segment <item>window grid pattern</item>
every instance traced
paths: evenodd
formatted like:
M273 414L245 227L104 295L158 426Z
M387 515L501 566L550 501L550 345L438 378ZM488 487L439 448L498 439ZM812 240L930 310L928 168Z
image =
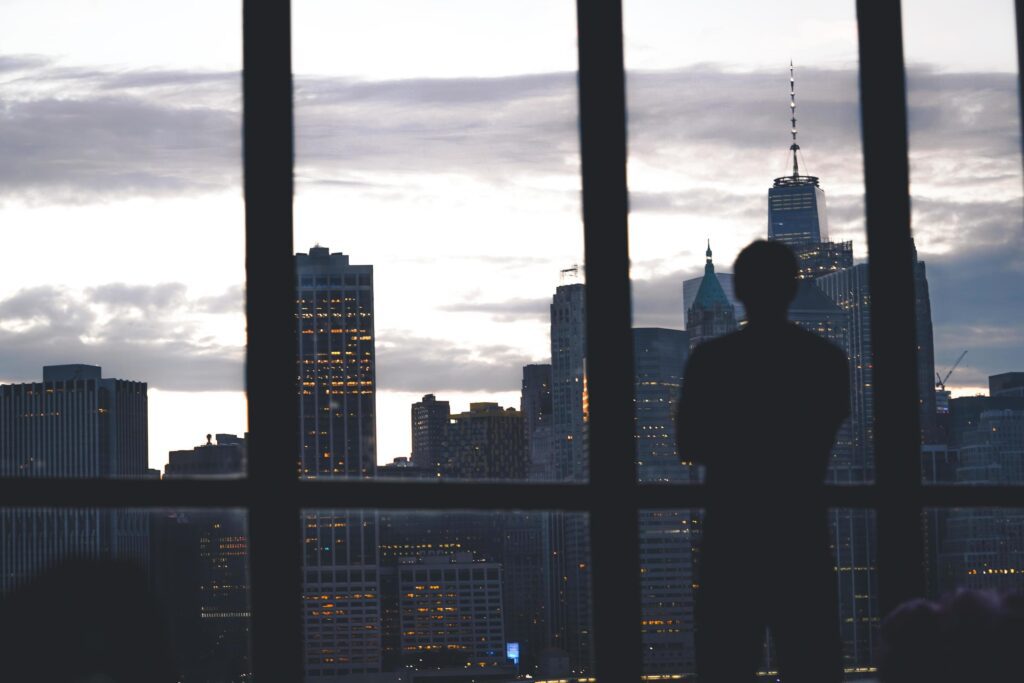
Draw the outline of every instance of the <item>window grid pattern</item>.
M249 477L235 481L168 481L44 478L0 479L0 505L7 507L243 507L250 512L254 672L263 681L299 681L303 670L303 624L315 601L302 601L302 509L338 507L487 510L556 509L589 512L593 571L594 648L598 678L608 681L642 680L638 515L643 508L701 508L708 496L701 485L640 487L633 458L633 401L632 350L627 240L626 136L621 3L578 1L580 136L587 280L588 388L590 440L589 481L576 484L436 484L336 479L299 480L291 457L301 433L294 404L296 343L294 333L296 271L292 254L293 139L290 4L287 0L243 1L243 77L248 341L247 388L252 441ZM874 300L871 316L875 393L874 451L877 455L875 483L858 487L829 486L824 494L829 507L874 508L878 522L878 590L883 614L901 601L925 593L921 512L926 507L1024 507L1024 490L1006 485L921 487L914 309L902 30L899 4L857 1L870 284L887 292ZM1024 0L1016 0L1018 66L1024 64L1020 48Z

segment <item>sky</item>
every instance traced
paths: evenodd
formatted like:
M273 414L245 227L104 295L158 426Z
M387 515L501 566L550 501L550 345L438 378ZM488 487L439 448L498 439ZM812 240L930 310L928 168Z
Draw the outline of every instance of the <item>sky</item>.
M517 407L521 365L549 360L548 306L561 270L582 261L576 98L575 4L569 0L522 0L513 4L476 0L293 0L296 137L295 250L319 243L375 267L379 462L409 454L409 404L432 392L459 411L482 399ZM244 432L244 207L241 197L241 9L239 1L165 3L112 0L5 0L0 14L0 382L39 380L43 364L84 362L102 365L106 375L150 383L150 465L162 468L168 450L197 446L208 432ZM683 327L681 281L702 271L705 241L710 238L719 270L727 272L740 247L766 233L766 193L773 177L787 173L789 60L795 62L802 169L819 176L827 197L832 239L853 239L858 258L865 258L854 2L710 2L624 1L629 128L630 248L636 326ZM914 231L931 287L937 369L948 368L965 347L970 352L949 383L958 395L984 391L987 374L1024 369L1019 301L1024 299L1024 227L1012 2L962 2L904 2Z

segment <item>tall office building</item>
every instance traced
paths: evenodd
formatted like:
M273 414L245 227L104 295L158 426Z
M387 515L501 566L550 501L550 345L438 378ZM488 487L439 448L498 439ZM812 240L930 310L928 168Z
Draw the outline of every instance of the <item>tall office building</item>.
M815 284L828 298L847 314L848 330L848 352L851 374L851 413L852 459L848 467L850 481L855 483L872 481L874 476L873 405L873 366L871 338L870 295L867 264L858 264L853 267L816 278Z
M319 246L295 255L297 276L296 311L298 402L301 434L298 463L301 477L371 477L376 471L375 348L372 265L352 265L347 255ZM373 674L381 671L381 608L379 584L376 512L320 510L304 517L304 584L306 676L324 683L349 674Z
M791 63L790 90L792 173L775 179L768 193L768 236L770 240L776 240L791 245L828 241L828 227L824 192L819 186L819 177L800 174L798 159L797 127L794 73Z
M552 371L550 364L532 364L524 366L521 387L520 411L523 415L524 437L528 458L528 478L532 480L553 480L555 476L552 454L552 395L551 391Z
M550 308L551 376L552 416L551 421L551 451L554 475L557 480L585 480L590 475L587 455L585 286L579 282L558 286ZM586 517L578 514L552 513L548 530L549 570L554 580L549 604L552 611L552 645L568 653L573 672L590 672L592 664L592 620L590 600L591 588L589 549L589 525Z
M696 537L699 529L697 510L669 510L641 511L639 523L640 535L642 634L645 673L649 675L670 675L691 673L695 670L693 605L694 597ZM682 382L682 375L689 349L687 332L660 328L633 328L634 347L636 446L638 474L641 481L684 483L694 480L694 469L680 463L676 437L675 413Z
M714 270L710 241L706 251L705 273L692 304L686 313L686 326L691 350L701 343L737 330L737 321L735 309L723 290Z
M920 426L923 444L934 444L940 442L940 437L936 401L936 395L933 384L935 373L933 331L930 302L930 296L925 262L919 260L916 247L912 242L913 254L913 270L915 294L915 319Z
M433 394L427 394L418 402L411 405L411 431L412 435L411 464L418 468L433 468L437 473L447 469L449 464L448 434L450 415L449 401L438 401Z
M846 351L851 367L851 417L840 427L833 445L827 479L836 483L863 483L873 478L873 459L869 292L867 288L867 266L853 266L852 242L829 242L825 195L817 178L799 173L794 77L791 64L790 92L793 174L776 179L769 193L768 239L786 244L795 254L802 281L789 311L789 319L803 328L824 337ZM840 633L844 643L844 667L855 670L872 665L875 658L874 641L879 616L876 595L874 517L867 510L838 508L829 510L839 598Z
M348 256L342 253L330 253L326 247L315 246L306 254L296 254L297 286L296 320L299 349L297 368L300 385L299 409L302 438L300 445L300 473L306 477L365 477L373 475L376 468L375 359L373 267L369 265L351 265Z
M0 385L0 477L141 478L147 473L147 383L101 377L101 367L76 364L44 367L42 382ZM145 567L149 559L148 515L138 511L87 509L0 508L0 596L69 556L128 559Z
M638 474L640 481L683 483L692 481L692 469L680 463L676 443L675 409L681 390L683 372L689 352L689 342L687 331L661 328L633 328L635 388L635 410Z
M550 308L552 432L552 454L555 478L561 480L585 480L588 475L588 463L584 445L584 433L586 429L584 410L585 394L586 332L585 301L585 285L577 283L558 286Z
M813 280L820 276L846 268L852 267L853 263L852 241L837 242L823 241L821 242L812 242L792 243L788 244L796 256L798 265L800 278L806 280Z

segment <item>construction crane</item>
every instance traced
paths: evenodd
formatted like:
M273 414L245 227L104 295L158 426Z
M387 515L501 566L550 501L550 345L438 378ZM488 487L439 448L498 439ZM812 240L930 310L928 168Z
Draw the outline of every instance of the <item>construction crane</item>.
M936 376L937 381L935 386L942 391L945 391L946 383L952 374L954 370L958 367L962 360L966 355L968 351L966 348L960 355L952 366L945 375L944 377L941 377L937 371Z

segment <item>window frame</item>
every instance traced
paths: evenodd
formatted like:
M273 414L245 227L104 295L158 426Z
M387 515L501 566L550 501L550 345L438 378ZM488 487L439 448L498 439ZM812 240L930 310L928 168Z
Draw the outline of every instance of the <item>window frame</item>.
M298 681L303 679L301 535L299 520L302 509L328 507L443 510L565 510L590 514L596 676L606 681L641 680L642 664L638 513L644 508L702 508L708 497L703 485L643 485L637 482L633 430L632 329L628 262L625 81L620 0L577 0L579 47L579 106L585 245L590 423L590 480L582 483L433 483L374 480L300 480L291 455L300 438L295 398L294 267L292 221L294 143L289 0L243 0L244 191L246 204L247 338L246 383L250 428L248 477L236 480L150 480L0 479L0 505L7 507L241 508L249 513L253 668L260 680ZM927 507L1024 507L1024 486L921 486L904 65L900 3L857 0L866 211L871 289L886 294L872 297L872 339L875 368L875 421L876 481L869 485L825 487L825 503L832 507L872 508L877 511L879 599L883 614L906 599L925 594L922 512ZM1024 0L1015 0L1019 82L1023 66Z

